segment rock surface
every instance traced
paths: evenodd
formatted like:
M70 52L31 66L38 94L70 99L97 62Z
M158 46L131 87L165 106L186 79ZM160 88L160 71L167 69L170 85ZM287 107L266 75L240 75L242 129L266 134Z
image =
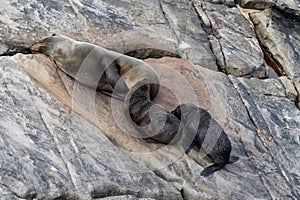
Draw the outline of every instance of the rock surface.
M291 15L295 17L299 17L300 15L300 11L299 6L300 8L300 2L297 0L253 0L236 0L235 2L242 6L242 7L246 8L262 10L266 9L273 8L277 9L286 14L287 14Z
M206 27L209 34L210 41L212 50L216 56L218 66L220 70L228 74L245 77L253 77L264 78L268 76L267 72L267 68L263 59L263 54L260 48L254 32L252 31L250 25L237 8L229 8L223 5L217 5L209 3L198 4L194 3L199 13L201 13L202 20L207 22Z
M127 0L115 1L90 1L86 0L70 1L3 1L0 10L0 118L0 199L187 199L300 199L300 162L300 115L299 50L299 1L288 1L176 0L132 1ZM200 176L200 172L211 163L208 159L202 158L197 149L193 149L187 156L177 146L148 143L135 135L118 112L122 104L75 82L57 68L53 61L43 55L11 55L52 32L62 33L79 40L91 42L122 53L145 59L158 72L162 86L155 102L170 110L174 109L179 103L192 102L208 110L228 134L233 148L232 155L240 157L238 161L206 178ZM261 80L268 75L268 67L264 59L259 43L267 49L267 53L273 58L284 73L283 77ZM251 25L236 7L234 2L250 10Z
M300 29L300 21L292 18L287 18L283 21L281 20L284 16L283 14L275 10L265 10L260 12L256 12L250 15L251 18L254 24L255 30L259 38L262 43L267 49L278 63L285 75L299 82L300 80L300 57L299 53L300 41L299 35Z

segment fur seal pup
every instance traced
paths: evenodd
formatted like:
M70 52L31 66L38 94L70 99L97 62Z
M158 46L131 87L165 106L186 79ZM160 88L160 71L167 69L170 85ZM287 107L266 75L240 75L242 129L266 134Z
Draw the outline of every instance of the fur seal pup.
M146 138L151 138L160 143L169 144L173 140L175 136L181 134L180 120L175 116L160 106L151 102L150 95L149 96L150 87L146 80L144 79L131 88L127 94L125 98L124 104L125 116L130 117L134 125L138 130L143 132Z
M188 132L197 130L197 133L192 144L186 151L187 154L194 146L198 146L200 148L200 152L204 153L216 164L206 167L200 174L203 176L209 176L214 172L223 168L227 163L231 163L237 160L230 161L231 145L230 141L227 135L219 124L211 117L210 113L203 109L198 107L193 104L181 104L172 112L185 126Z
M143 80L135 85L127 94L125 100L124 105L125 112L129 112L125 115L130 117L136 128L144 133L145 137L149 137L160 143L169 144L171 141L175 143L178 138L182 137L182 134L189 134L184 136L181 144L183 148L188 147L185 152L187 155L194 146L200 147L200 151L210 157L214 163L214 164L205 168L199 175L208 176L214 172L223 168L228 163L236 162L236 160L230 161L231 145L227 135L222 128L211 116L207 111L192 104L181 104L174 110L170 112L158 105L152 103L149 96L149 86L146 81Z
M159 81L158 76L154 69L148 64L141 60L115 52L90 43L80 42L66 36L57 34L53 34L32 45L30 48L33 53L41 53L51 57L56 63L58 67L70 76L82 84L105 92L102 92L109 95L115 94L121 98L124 98L129 89L142 79L146 77L150 85L150 96L152 100L155 97L159 89Z

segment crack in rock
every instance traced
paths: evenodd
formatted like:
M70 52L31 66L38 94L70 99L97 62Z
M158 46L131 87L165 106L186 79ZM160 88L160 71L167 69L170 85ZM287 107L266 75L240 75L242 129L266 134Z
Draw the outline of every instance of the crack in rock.
M257 131L258 138L259 138L261 142L267 150L268 153L279 170L281 175L289 186L291 187L292 185L289 178L286 174L284 170L276 160L274 156L270 150L267 144L268 138L263 138L271 135L270 133L270 129L267 124L263 116L259 110L257 106L250 95L239 80L231 77L230 81L240 96L243 103L254 126L256 127ZM248 98L246 99L243 97L247 96Z
M0 52L1 53L0 56L13 56L18 53L26 54L30 54L33 52L30 49L30 48L23 46L18 46L2 44L2 45L0 44L1 45L3 50L1 51Z

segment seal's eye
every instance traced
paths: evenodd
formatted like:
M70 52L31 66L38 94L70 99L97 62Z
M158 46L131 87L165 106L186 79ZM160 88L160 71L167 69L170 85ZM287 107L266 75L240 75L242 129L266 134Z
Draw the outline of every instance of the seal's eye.
M52 36L56 36L55 32L53 35L52 33Z

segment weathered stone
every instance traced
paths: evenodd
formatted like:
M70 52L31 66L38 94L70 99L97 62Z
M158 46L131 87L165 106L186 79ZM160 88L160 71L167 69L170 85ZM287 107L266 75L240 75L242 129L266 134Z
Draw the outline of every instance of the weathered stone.
M254 24L257 35L262 44L262 45L266 47L268 51L279 64L282 68L283 72L293 80L296 79L298 82L300 79L300 55L299 57L300 37L299 33L300 27L300 21L298 20L286 17L282 14L277 11L273 10L264 10L266 11L257 12L250 14L252 20ZM285 19L284 21L281 19Z
M264 78L268 76L267 68L264 61L261 49L255 35L247 21L237 8L229 8L223 5L218 5L207 3L203 3L202 6L198 4L194 4L198 12L203 10L206 14L210 22L211 28L211 32L210 41L212 50L216 56L219 69L228 74L236 75L236 76ZM203 14L199 15L203 17Z
M219 70L223 72L227 73L226 65L224 55L222 51L222 47L219 40L214 36L210 36L209 39L211 46L211 48L214 53L216 57L218 66L219 66Z
M235 2L237 3L244 8L255 9L261 9L261 10L265 9L274 8L274 7L287 14L294 15L295 17L299 17L300 15L300 3L299 1L289 0L236 0Z
M138 198L134 196L128 195L124 196L111 197L101 198L101 200L153 200L155 199L149 198Z
M232 82L241 96L242 99L257 130L258 137L270 154L272 159L282 174L283 181L289 182L293 189L290 198L294 195L299 196L300 192L300 188L298 184L299 176L299 167L298 162L294 159L297 154L295 150L299 148L299 142L300 112L296 107L294 103L282 95L282 87L278 80L270 80L262 81L254 79L252 80L231 77ZM270 195L274 198L277 196L271 191ZM287 155L286 152L290 152Z
M184 53L182 57L188 60L197 65L200 65L213 70L217 70L215 59L209 47L209 44L207 36L205 32L201 27L201 23L198 19L198 16L193 7L187 1L183 0L178 0L177 2L168 0L162 0L161 3L162 10L170 26L173 30L177 38L179 38L178 45L178 50Z
M129 156L108 140L100 129L67 108L45 90L41 88L27 76L20 65L15 62L13 58L2 57L0 71L1 76L0 101L0 129L1 141L0 172L1 176L0 183L7 191L1 191L1 196L13 196L25 199L35 198L40 199L53 199L57 198L74 199L87 199L130 194L137 197L147 197L157 199L181 199L181 194L176 189L147 169L141 166ZM47 70L48 65L40 65L36 64L40 67L40 77L47 78L41 84L48 83L52 90L56 88L55 82L61 83L58 76L52 77L57 72ZM55 92L61 95L63 90L66 95L59 98L65 98L63 102L73 102L68 98L68 94L63 87ZM27 66L29 70L34 70L32 66Z
M2 43L1 42L0 40L0 55L4 54L8 49L7 45L6 45Z
M300 109L300 82L296 81L295 80L294 85L296 90L298 94L297 100L296 103L298 108Z
M281 76L283 77L279 77L280 82L282 83L285 89L285 93L288 99L292 100L293 101L297 101L298 94L297 92L294 84L293 81L289 80L286 76Z
M225 5L229 7L234 7L236 5L234 0L204 0L204 2L208 2L214 4L221 4Z

